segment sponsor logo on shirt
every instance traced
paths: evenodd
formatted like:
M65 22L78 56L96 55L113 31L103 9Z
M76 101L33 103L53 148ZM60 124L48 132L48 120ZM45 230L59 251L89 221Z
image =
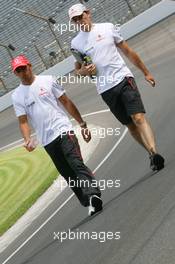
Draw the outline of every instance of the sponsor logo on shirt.
M94 49L93 45L92 47L86 48L85 53L88 54L88 52L92 51Z
M96 39L96 41L100 41L104 39L105 39L105 37L99 34L98 35Z
M35 104L35 101L27 98L26 100L25 98L25 105L28 107L30 107Z
M40 88L39 92L39 96L48 95L49 95L48 91L46 89L42 88Z

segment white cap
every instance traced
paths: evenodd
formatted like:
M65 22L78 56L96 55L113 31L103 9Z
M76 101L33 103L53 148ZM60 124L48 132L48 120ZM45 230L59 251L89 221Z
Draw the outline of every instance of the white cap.
M77 16L82 15L80 14L84 14L82 13L87 10L86 6L82 4L77 4L73 5L72 7L70 7L68 12L70 20L74 17Z

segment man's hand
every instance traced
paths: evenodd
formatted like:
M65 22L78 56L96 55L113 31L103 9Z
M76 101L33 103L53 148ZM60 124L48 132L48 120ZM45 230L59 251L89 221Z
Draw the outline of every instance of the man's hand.
M81 133L83 137L84 140L88 143L91 139L91 135L90 130L86 127L82 128L84 127L81 128Z
M26 140L24 144L24 146L28 152L32 152L36 147L36 145L33 139L31 138L27 140Z
M95 64L91 64L87 65L86 64L82 64L81 68L77 70L77 73L83 76L87 76L96 75L96 68Z
M151 84L153 88L154 86L155 88L155 81L153 76L149 73L150 74L145 75L145 80Z
M95 64L92 64L85 66L88 72L90 72L90 75L96 75L96 65Z

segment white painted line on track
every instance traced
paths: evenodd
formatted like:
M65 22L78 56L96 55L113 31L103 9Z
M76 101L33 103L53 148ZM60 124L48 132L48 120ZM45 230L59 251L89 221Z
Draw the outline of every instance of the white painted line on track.
M29 241L46 225L62 208L69 202L74 195L74 193L67 198L65 202L62 203L62 206L61 204L51 216L50 214L50 217L34 232L16 249L2 264L6 264L16 253L20 251L20 249L24 247L28 242ZM110 156L120 143L124 138L127 133L128 129L126 127L123 133L119 139L108 153L95 169L94 169L93 173L95 173L104 163ZM107 109L108 110L103 110L88 114L84 115L84 116L96 114L110 111Z
M0 148L0 151L7 150L5 149L11 150L15 148L16 148L17 145L22 145L23 143L23 138L20 139L15 141L7 145ZM82 115L82 117L85 117L97 114L108 112L111 110L107 109L103 109L105 110L100 110L95 112L89 113ZM31 133L31 136L35 136L36 134L37 133L33 133L32 135ZM71 121L75 120L76 119L71 119Z

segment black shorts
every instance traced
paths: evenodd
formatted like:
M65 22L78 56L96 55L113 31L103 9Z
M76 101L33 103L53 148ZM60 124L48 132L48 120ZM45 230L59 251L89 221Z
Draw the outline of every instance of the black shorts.
M114 115L122 124L126 125L132 122L132 121L131 115L138 113L145 113L145 111L141 96L138 89L135 81L133 77L125 77L124 80L114 87L108 90L101 94L101 95L103 99L109 107L111 111Z

